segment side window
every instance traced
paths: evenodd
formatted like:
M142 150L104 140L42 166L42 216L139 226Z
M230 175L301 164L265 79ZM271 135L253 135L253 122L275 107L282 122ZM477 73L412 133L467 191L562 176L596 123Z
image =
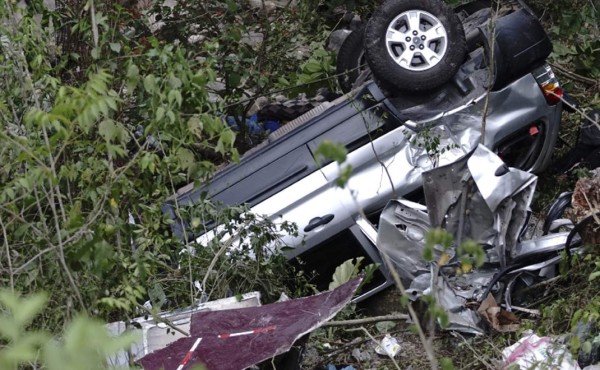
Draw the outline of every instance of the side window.
M371 141L392 130L400 124L391 117L382 107L382 105L378 105L355 115L319 136L308 143L308 147L313 153L323 140L329 140L336 143L342 143L347 149L349 153L367 144Z
M226 204L237 204L246 203L254 205L316 170L316 164L311 154L306 146L301 146L261 168L244 178L232 184L217 194L213 194L213 198Z

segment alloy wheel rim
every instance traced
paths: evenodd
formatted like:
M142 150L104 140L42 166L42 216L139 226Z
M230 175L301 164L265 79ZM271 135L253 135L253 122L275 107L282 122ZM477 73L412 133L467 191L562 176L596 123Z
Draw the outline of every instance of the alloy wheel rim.
M386 45L388 53L394 62L400 67L410 71L425 71L437 65L443 58L446 53L448 45L448 36L445 28L439 19L430 13L422 10L410 10L400 14L391 21L386 32Z

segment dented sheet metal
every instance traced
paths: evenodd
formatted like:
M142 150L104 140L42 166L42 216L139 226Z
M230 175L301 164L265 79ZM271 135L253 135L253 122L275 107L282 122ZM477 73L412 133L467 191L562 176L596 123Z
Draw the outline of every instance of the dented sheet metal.
M431 226L443 228L453 234L457 245L469 238L484 246L493 246L501 267L506 267L508 254L515 246L527 219L527 211L532 200L537 179L535 175L516 169L509 169L501 159L484 146L479 145L472 152L453 163L423 173L425 198L428 207Z
M466 155L452 163L423 172L423 186L427 207L401 199L391 200L381 214L377 242L377 247L391 259L404 283L408 285L408 297L415 300L426 294L434 294L437 303L447 311L450 323L448 329L477 334L484 334L485 326L480 315L476 311L480 303L491 293L499 298L504 295L506 307L511 310L511 291L518 279L526 283L533 282L532 274L538 277L547 277L553 273L548 268L559 262L558 252L565 247L566 233L555 234L532 240L520 241L528 219L528 210L534 194L537 179L535 175L516 169L507 167L500 158L484 146L479 145ZM443 252L448 255L450 261L439 268L423 259L425 247L425 236L429 228L443 228L454 236L454 246L445 251L434 246L433 260L438 261ZM462 274L455 273L459 264L454 248L467 240L472 240L481 245L485 253L484 267ZM497 283L504 277L510 278L506 286Z
M200 312L192 315L191 330L190 337L181 338L167 347L145 356L139 361L145 370L174 369L191 369L194 365L202 364L209 370L241 370L288 351L295 341L319 327L332 318L344 307L348 304L362 279L356 278L331 291L308 297L255 307L209 312Z

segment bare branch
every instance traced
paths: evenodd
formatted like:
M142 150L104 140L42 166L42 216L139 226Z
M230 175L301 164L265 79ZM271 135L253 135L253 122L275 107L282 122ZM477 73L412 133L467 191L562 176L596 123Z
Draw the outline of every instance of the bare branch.
M171 328L172 329L188 337L191 335L187 332L181 329L176 326L170 321L153 312L144 306L138 304L137 307L141 309L153 317L154 320L165 324Z
M0 227L1 225L3 235L4 243L6 250L8 264L10 279L10 285L11 291L14 291L14 281L13 277L14 273L12 269L12 263L11 258L10 247L8 243L8 238L5 226L3 222L1 216L0 219Z
M393 314L391 315L377 316L373 317L369 317L361 319L346 320L334 321L327 322L321 326L324 327L329 327L350 326L367 324L379 322L384 321L402 321L410 319L409 315L403 314Z
M38 253L13 271L14 275L17 275L21 273L24 269L43 255L49 252L54 251L56 247L53 245L50 247L46 248Z
M554 63L550 63L551 66L564 75L572 80L596 86L600 86L600 80L595 80L575 73L558 64Z

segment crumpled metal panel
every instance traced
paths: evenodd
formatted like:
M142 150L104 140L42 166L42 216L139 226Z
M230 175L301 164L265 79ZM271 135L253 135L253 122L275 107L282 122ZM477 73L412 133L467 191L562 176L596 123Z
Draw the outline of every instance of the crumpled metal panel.
M413 301L425 294L432 294L438 303L447 313L451 325L446 329L476 334L484 333L484 325L478 313L470 308L486 297L489 292L507 295L506 305L510 308L510 291L520 273L540 270L558 262L555 252L564 247L566 235L555 235L534 241L521 242L519 238L527 221L528 209L533 197L537 179L535 175L516 169L507 167L498 156L482 145L478 145L470 152L452 163L423 172L423 185L427 206L400 199L390 201L381 214L377 239L377 247L390 257L403 280L408 281L407 295ZM449 263L439 270L423 259L425 233L432 227L443 228L452 234L456 246L469 239L482 245L486 254L486 266L459 276L453 272L457 264L454 247L444 252L450 256ZM507 287L493 287L501 271L508 271L512 279ZM442 250L434 250L434 260L439 260ZM530 265L523 261L531 261Z
M456 245L470 239L482 245L495 246L496 254L502 267L506 267L508 254L516 245L527 218L527 210L531 202L537 179L535 175L514 168L509 169L500 158L483 145L479 145L470 153L453 163L423 172L425 197L428 207L431 226L444 228L455 236Z
M190 337L181 338L167 347L145 356L139 361L145 370L174 369L182 370L191 368L196 364L202 364L209 370L241 370L288 351L295 341L334 317L336 313L348 304L362 279L358 277L331 291L312 296L255 307L218 311L200 312L192 315L191 330Z
M392 260L395 264L400 276L403 280L412 281L418 276L428 272L429 268L422 257L425 245L424 238L430 226L427 214L422 208L420 204L401 199L392 199L382 212L380 218L376 244L378 248Z
M475 334L484 334L481 323L481 319L477 313L466 307L467 299L456 292L451 282L442 276L438 276L437 281L438 288L434 291L436 303L445 309L449 321L449 325L445 330L452 330ZM431 283L433 287L434 282Z

